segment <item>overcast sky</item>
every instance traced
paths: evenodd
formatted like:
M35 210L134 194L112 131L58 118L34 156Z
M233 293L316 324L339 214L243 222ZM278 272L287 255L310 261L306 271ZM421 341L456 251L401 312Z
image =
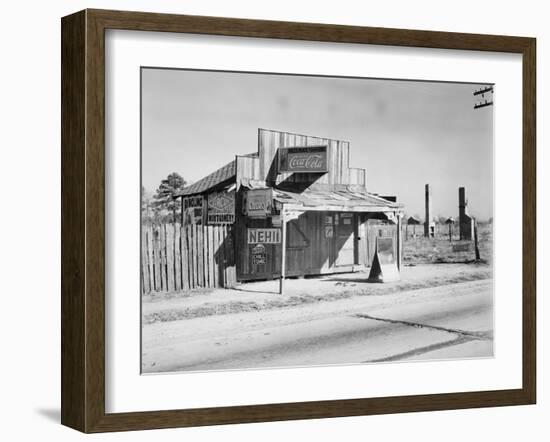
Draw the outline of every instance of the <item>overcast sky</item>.
M466 186L470 213L483 220L492 216L493 188L493 106L473 110L473 91L482 85L369 79L359 79L155 69L142 69L142 182L151 193L170 172L179 172L190 184L232 160L236 154L257 152L257 128L264 128L350 141L350 166L367 169L367 187L370 192L396 196L405 206L406 214L424 216L424 184L432 184L434 215L458 216L458 187Z

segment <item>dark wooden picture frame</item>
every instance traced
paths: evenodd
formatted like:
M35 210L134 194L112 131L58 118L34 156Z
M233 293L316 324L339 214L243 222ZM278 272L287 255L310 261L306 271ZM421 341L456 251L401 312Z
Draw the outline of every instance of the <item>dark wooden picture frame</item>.
M85 10L62 18L62 307L62 423L84 432L97 432L333 417L528 404L535 403L536 395L536 40L532 38L302 23L98 10ZM105 412L105 111L105 29L152 31L297 40L501 52L522 54L523 77L523 318L522 354L523 384L519 389L307 402L109 414Z

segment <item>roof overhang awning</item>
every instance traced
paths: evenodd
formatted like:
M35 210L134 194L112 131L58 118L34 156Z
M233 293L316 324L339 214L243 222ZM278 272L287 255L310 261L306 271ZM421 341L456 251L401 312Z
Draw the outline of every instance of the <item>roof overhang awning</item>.
M363 213L367 212L376 213L401 213L403 208L402 204L396 203L365 192L360 192L352 190L344 190L322 191L309 190L299 193L292 192L278 189L274 189L273 194L274 200L283 205L285 211L326 211Z

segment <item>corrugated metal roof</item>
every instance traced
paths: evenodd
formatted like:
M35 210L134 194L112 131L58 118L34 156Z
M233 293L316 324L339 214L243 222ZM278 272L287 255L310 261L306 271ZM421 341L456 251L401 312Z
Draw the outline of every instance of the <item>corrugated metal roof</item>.
M358 212L363 211L393 211L398 210L404 206L401 204L392 202L366 192L361 192L350 190L318 191L312 190L308 190L298 193L276 189L274 192L274 198L279 202L300 208L314 210L331 210L354 211Z
M182 196L202 193L236 177L236 161L232 161L214 172L178 192L175 196Z

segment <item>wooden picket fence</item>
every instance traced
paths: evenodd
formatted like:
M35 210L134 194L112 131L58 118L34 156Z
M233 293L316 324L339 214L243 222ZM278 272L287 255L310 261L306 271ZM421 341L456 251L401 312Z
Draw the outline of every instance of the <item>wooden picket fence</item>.
M142 226L141 271L142 285L142 293L147 294L159 292L183 291L200 288L233 287L236 283L236 273L233 234L232 227L225 225L213 226L191 225L181 225L177 223L149 226Z

